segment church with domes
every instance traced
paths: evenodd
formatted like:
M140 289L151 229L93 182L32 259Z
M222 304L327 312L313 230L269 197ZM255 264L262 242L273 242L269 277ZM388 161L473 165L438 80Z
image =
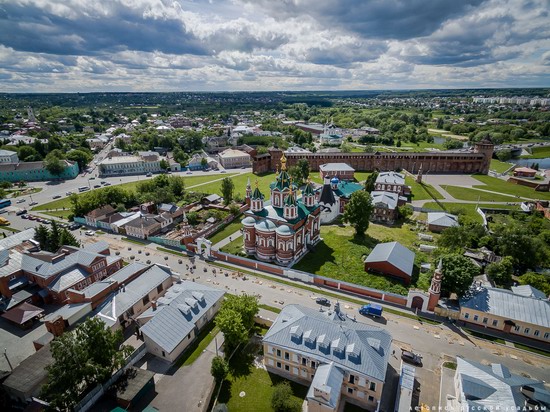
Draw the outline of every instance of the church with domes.
M270 202L265 202L265 195L259 190L257 182L253 192L249 180L246 189L246 201L249 206L242 221L244 248L245 252L259 260L288 266L307 253L308 248L320 241L320 215L321 209L316 198L316 193L311 182L308 182L298 198L298 186L293 183L286 170L286 159L283 155L281 159L281 171L277 174L276 181L270 185Z

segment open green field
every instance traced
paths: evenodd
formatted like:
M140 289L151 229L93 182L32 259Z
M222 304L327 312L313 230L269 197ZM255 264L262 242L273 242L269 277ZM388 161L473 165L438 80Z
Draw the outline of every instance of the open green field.
M234 197L238 194L245 198L247 181L250 178L252 189L254 191L256 179L258 182L258 187L267 200L269 197L269 186L271 182L275 180L275 173L268 173L260 175L255 175L252 173L245 173L247 174L233 175L231 178L234 184ZM208 193L221 195L221 181L222 180L199 186L192 190Z
M533 147L531 150L531 155L523 156L520 157L522 158L535 159L539 159L543 158L550 157L550 146L546 146L542 147Z
M352 227L348 226L330 225L321 227L321 235L322 241L315 246L314 250L305 255L293 268L299 270L366 286L402 294L407 294L407 288L399 282L384 276L365 272L363 261L378 243L397 240L403 245L414 250L413 244L418 242L417 233L410 224L403 224L392 227L370 223L366 238L360 239L354 238L354 231ZM425 282L418 284L416 279L413 279L413 286L426 287Z
M217 232L211 237L208 239L214 244L215 244L237 232L241 229L242 226L241 221L243 216L235 218L234 222L229 223L226 227L221 230Z
M500 202L510 202L518 200L515 196L507 195L501 195L493 193L490 193L470 188L445 185L440 186L445 190L452 196L456 199L463 200L473 201Z
M513 164L505 162L501 162L500 160L496 159L491 159L490 168L490 170L494 171L498 173L503 173L509 169Z
M220 249L223 252L232 254L237 255L239 255L243 253L243 237L239 237L231 242ZM248 257L251 258L253 257Z
M201 176L184 176L185 187L188 188L210 182L221 178L234 176L234 174L216 174ZM70 209L71 205L68 196L54 201L35 206L32 210L39 211L43 210ZM134 191L141 180L137 180L131 182L123 183L115 186L124 189ZM198 191L202 191L202 185L192 190ZM88 191L83 193L89 193Z
M285 379L277 375L269 373L264 369L255 367L253 362L255 357L259 351L259 345L254 345L250 344L232 357L229 363L230 372L227 378L223 383L217 403L225 403L229 411L250 412L254 412L263 411L267 412L272 411L271 402L274 386ZM292 397L301 405L307 394L308 388L293 382L290 382L293 393ZM241 392L245 392L245 396L241 397Z
M482 218L476 211L478 204L472 203L456 203L446 202L442 203L445 208L444 210L438 203L434 202L430 202L423 205L424 208L436 210L446 211L450 213L457 214L462 214L482 224ZM520 205L514 205L492 204L483 203L478 206L484 208L503 209L507 209L520 210Z
M472 176L483 184L473 186L476 188L484 189L526 198L535 199L550 200L550 192L538 192L531 188L507 182L507 181L489 176L483 175L474 175Z
M417 200L440 199L444 199L444 196L440 194L437 190L430 185L426 184L420 184L415 181L415 179L407 175L404 182L411 187L412 195L412 200Z

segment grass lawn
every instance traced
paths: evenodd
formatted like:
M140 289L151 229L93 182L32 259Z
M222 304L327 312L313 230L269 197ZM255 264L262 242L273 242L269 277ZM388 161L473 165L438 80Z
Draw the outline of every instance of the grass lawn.
M511 163L503 162L500 161L496 159L492 159L490 165L490 170L492 170L498 173L503 173L511 167L512 165Z
M371 252L375 245L382 242L398 240L403 245L410 248L417 241L417 232L410 230L411 226L407 224L391 227L370 223L366 238L360 239L355 239L353 227L332 225L321 227L321 236L323 240L315 246L314 250L305 255L293 268L312 273L357 284L402 294L407 294L407 287L398 281L384 276L365 272L364 268L363 259ZM418 279L413 279L413 286L425 286L423 281L421 285L417 285Z
M545 146L543 147L533 147L531 150L532 155L525 156L521 156L521 158L536 159L540 159L548 157L550 157L550 148L549 146Z
M183 355L178 359L176 365L178 367L190 365L201 355L206 348L212 341L219 332L219 329L212 320L199 334L196 338L194 342L185 350Z
M498 202L510 202L518 200L513 196L501 195L463 187L443 185L441 187L445 190L452 196L457 199L461 200L478 201L484 201L489 202L493 201Z
M120 238L124 241L132 243L139 245L144 245L148 244L148 242L126 237L124 237Z
M232 254L237 255L239 255L243 253L243 237L240 237L227 244L220 249L223 252ZM248 257L252 259L254 258L250 257Z
M68 216L72 214L72 211L70 210L58 210L54 211L48 212L43 212L44 214L52 216L58 218L64 219L68 219Z
M450 213L457 214L462 214L469 217L478 222L482 224L482 219L480 215L476 212L476 208L478 205L473 203L469 204L465 203L455 203L447 202L443 203L445 210L436 202L431 202L424 204L424 208L436 210L446 211ZM488 204L478 204L482 208L505 209L509 209L520 210L520 206L516 205Z
M221 391L218 399L218 403L225 403L229 411L250 412L256 412L260 411L265 412L272 411L271 402L274 386L280 382L285 381L283 377L268 373L265 369L256 368L253 363L254 358L259 351L259 345L254 345L250 344L239 352L235 354L229 363L230 368L230 372L226 380L222 385ZM293 397L296 401L301 403L307 394L308 388L293 382L289 382L293 391ZM242 392L246 394L242 397L238 396Z
M275 173L268 173L260 175L255 175L252 173L245 173L247 174L235 175L231 179L234 184L234 196L240 194L244 199L246 192L247 179L250 178L252 189L254 191L256 178L258 181L258 186L260 190L268 200L270 193L269 186L275 179ZM200 186L191 190L202 192L221 195L221 180L219 181ZM220 179L220 176L216 177Z
M233 222L230 223L221 230L217 232L211 237L208 239L213 243L211 244L215 244L240 230L242 226L241 222L242 216L236 218Z
M184 176L185 186L187 188L197 185L202 184L225 177L230 177L235 175L233 174L220 174L216 174L201 176ZM67 209L71 208L70 198L66 197L54 201L35 206L32 210L38 211L43 210ZM136 188L139 182L145 180L138 180L130 182L124 183L115 186L126 190L135 191ZM194 191L203 191L201 185ZM93 190L99 190L98 188Z
M404 182L411 187L412 195L412 200L417 200L440 199L444 199L443 195L442 195L435 189L431 185L425 184L420 184L415 181L415 179L407 175Z
M550 200L550 192L538 192L531 188L507 182L507 181L489 176L483 175L475 175L471 176L483 184L473 186L476 188L484 189L517 196L534 199Z
M282 309L280 308L279 308L264 304L259 304L259 307L268 311L276 313L280 313Z

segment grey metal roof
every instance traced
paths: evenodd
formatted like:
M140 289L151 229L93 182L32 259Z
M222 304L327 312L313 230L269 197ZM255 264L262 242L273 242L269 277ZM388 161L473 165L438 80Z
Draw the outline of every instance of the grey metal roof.
M550 301L517 294L511 291L505 289L486 287L481 287L471 291L459 301L461 308L468 308L502 317L508 319L532 324L548 328L550 327Z
M160 299L157 303L157 309L150 308L139 317L141 318L153 317L139 330L145 335L165 351L170 354L195 327L195 322L200 318L214 305L222 298L225 293L224 291L189 281L184 281L174 285L167 291L162 302L170 301L166 304L161 304ZM199 301L192 295L197 292L203 293L204 299ZM193 305L189 306L189 301L195 301Z
M323 171L355 171L355 169L349 165L345 163L328 163L319 166L319 169Z
M43 321L50 321L54 319L58 316L60 316L64 319L68 319L79 312L85 307L90 307L91 311L91 302L84 302L82 303L75 303L67 304L61 307L57 310L47 315L43 319Z
M379 173L375 183L389 184L404 185L405 183L405 176L402 174L392 171L388 172L383 172Z
M46 367L53 363L53 358L50 349L50 345L48 344L24 360L17 366L3 383L4 386L13 390L27 395L31 395L37 387L43 383L47 377L47 372Z
M56 279L46 287L49 289L57 293L65 290L71 287L84 279L92 274L79 267L74 267L58 275Z
M27 229L22 231L18 233L15 233L5 238L0 240L0 247L7 249L10 249L21 244L23 242L34 238L35 233L35 229L33 228L31 229Z
M154 265L135 279L109 296L96 310L96 315L108 325L112 325L117 322L119 316L123 314L127 311L152 291L156 289L158 285L162 284L171 274L157 265Z
M99 253L109 249L109 244L105 241L102 240L91 244L87 244L84 249L85 250L92 253Z
M323 364L332 362L340 368L349 371L354 371L380 381L384 381L388 363L391 335L385 330L349 320L344 316L338 316L334 313L323 312L297 305L286 305L262 340L266 343L288 349L293 352L315 359ZM298 325L304 332L301 340L292 336L291 329ZM341 347L347 348L343 351L333 349Z
M384 191L374 191L370 193L372 200L373 206L386 208L390 210L395 210L398 205L398 201L399 197L397 193Z
M429 225L434 225L447 227L459 226L458 217L454 215L442 212L429 212L427 219Z
M97 246L94 244L88 245L83 249L79 249L75 252L58 258L53 262L48 262L40 259L32 254L24 254L22 258L22 269L25 271L46 279L58 274L77 265L89 267L96 258L106 258L106 256L92 251L97 249L103 247L106 242L97 242L101 244Z
M365 263L374 262L387 262L410 276L412 273L414 264L415 254L404 246L397 242L390 242L386 243L381 243L375 246L375 247L365 260Z
M543 382L538 381L518 375L514 375L509 372L507 368L500 364L484 365L480 363L461 358L457 358L457 375L461 382L462 389L463 393L461 397L469 408L468 410L497 410L498 407L504 410L524 406L526 398L521 392L521 386L526 385L538 389L543 397L546 390ZM477 400L464 400L468 398L477 398Z
M307 399L311 399L329 406L333 409L336 408L340 395L344 375L343 371L334 365L334 361L329 363L319 366L316 371L307 394ZM329 395L326 397L315 396L316 389Z
M121 284L127 281L127 279L131 277L138 272L143 270L149 266L143 263L137 262L133 262L128 265L122 268L113 274L107 279L111 279L116 281Z
M8 263L0 268L0 277L8 276L22 269L22 263L23 255L19 252L15 250L10 250L9 256Z
M545 293L535 288L530 285L521 285L519 286L512 286L511 289L515 294L540 299L546 299L549 297L545 295Z

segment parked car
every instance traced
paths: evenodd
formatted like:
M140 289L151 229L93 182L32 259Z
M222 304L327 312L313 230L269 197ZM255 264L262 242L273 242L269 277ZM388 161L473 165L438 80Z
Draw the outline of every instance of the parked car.
M152 177L152 173L150 172L146 174L146 177Z
M401 359L406 362L414 365L421 366L422 366L422 358L421 356L410 351L403 350L402 352Z
M146 251L145 254L147 256L151 255L150 254L150 252Z
M28 219L29 217L29 215L25 214L21 215L21 218L24 219Z
M19 199L15 202L18 203L23 203L27 200L22 198L20 199Z
M151 260L147 260L146 262L147 264L151 264Z
M182 264L182 259L178 259L178 263L181 264Z
M192 172L191 171L187 171L186 174L192 174Z
M53 196L53 199L57 199L61 198L61 195L57 195Z
M93 188L99 188L102 186L98 184L97 184L93 186L95 187Z
M164 256L164 260L168 260L168 256Z
M66 196L69 196L73 194L73 192L72 191L68 191L67 193L66 191Z
M32 206L36 205L39 203L34 201L32 202L30 202L29 205Z
M26 214L27 214L28 211L26 209L22 209L16 212L16 216L20 216Z
M359 313L362 315L367 316L379 317L382 315L383 309L381 305L377 304L368 304L363 306L359 309Z
M320 297L316 299L316 303L320 305L327 306L331 306L331 303L329 299L322 297Z
M85 232L85 235L90 236L94 236L95 234L95 232L91 230L89 230Z
M90 180L95 180L95 176L93 176L88 179Z
M103 186L109 186L112 184L108 182L107 182L103 184L105 185Z
M80 224L74 223L70 225L69 224L69 229L72 230L76 230L80 228L81 226Z

